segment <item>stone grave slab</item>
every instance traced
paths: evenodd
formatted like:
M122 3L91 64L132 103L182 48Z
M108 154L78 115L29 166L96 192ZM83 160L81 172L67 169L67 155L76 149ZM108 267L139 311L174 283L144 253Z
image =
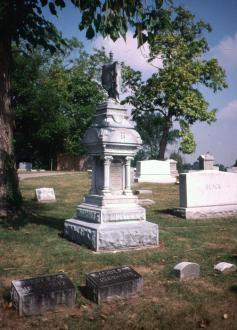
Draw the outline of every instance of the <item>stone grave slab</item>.
M181 262L174 267L174 272L177 277L181 280L183 281L193 279L198 278L200 274L200 268L199 264L191 262Z
M171 170L170 159L164 161L154 160L150 160L138 161L136 165L136 179L134 179L138 182L143 182L164 183L174 183L176 182L176 178L171 175Z
M86 278L86 282L87 292L89 298L97 303L100 303L105 301L109 301L113 299L124 298L128 298L133 296L139 294L143 293L143 279L141 275L137 273L134 269L128 266L124 266L116 268L103 270L87 274Z
M212 170L207 170L203 171L199 171L183 174L180 175L180 184L179 188L180 200L180 207L174 210L177 215L189 219L201 219L234 216L237 214L237 177L235 173L230 173Z
M74 305L76 296L76 291L74 286L70 279L63 273L56 273L58 274L46 275L28 279L16 280L12 281L11 298L13 305L21 316L25 315L25 316L41 314L49 310L55 309L59 305L65 305L71 307Z
M226 273L235 272L237 269L237 267L233 264L225 262L221 262L219 263L214 266L214 270L224 273Z
M55 193L53 188L37 188L35 191L36 198L38 202L52 202L56 201Z

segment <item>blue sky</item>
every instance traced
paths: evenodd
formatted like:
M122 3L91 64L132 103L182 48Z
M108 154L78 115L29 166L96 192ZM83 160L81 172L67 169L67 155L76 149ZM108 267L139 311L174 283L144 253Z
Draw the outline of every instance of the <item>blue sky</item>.
M211 125L203 123L198 123L193 126L192 130L195 136L197 145L196 152L189 156L184 156L186 162L192 162L196 160L199 155L209 151L214 155L216 163L221 163L227 166L231 166L237 158L237 0L174 0L175 5L180 4L188 9L195 15L197 19L202 19L212 26L212 32L205 35L208 41L210 48L210 52L206 55L210 58L215 57L226 71L228 86L229 88L215 94L205 89L204 94L210 105L210 109L215 108L219 109L216 122ZM108 52L112 50L116 59L125 62L135 69L143 72L143 77L147 79L154 71L154 67L146 63L147 48L137 49L136 41L132 37L132 33L128 33L126 45L123 40L118 40L115 44L110 40L104 40L99 35L92 41L88 41L85 37L85 33L79 31L78 26L80 19L78 11L71 4L58 14L58 18L50 16L45 10L45 16L52 21L63 34L67 38L74 36L83 42L87 50L89 51L96 47L104 46ZM162 65L159 61L154 64L158 66ZM175 147L170 147L171 152Z

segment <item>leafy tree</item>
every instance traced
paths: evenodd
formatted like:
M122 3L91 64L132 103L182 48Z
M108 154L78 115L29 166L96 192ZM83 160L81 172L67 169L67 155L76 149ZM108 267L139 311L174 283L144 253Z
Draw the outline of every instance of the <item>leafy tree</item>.
M10 70L12 54L12 46L14 42L18 43L23 40L27 49L33 49L38 45L53 52L61 47L65 43L60 35L56 30L53 24L46 20L43 15L42 6L48 6L52 15L57 15L57 9L63 9L66 5L66 0L2 0L0 4L0 133L0 215L2 215L12 208L16 208L20 206L21 198L15 166L13 147L13 129L14 123L11 105L10 90ZM80 21L80 29L86 29L86 35L88 39L92 39L96 32L105 36L109 35L114 40L121 36L125 37L129 26L132 26L140 45L146 41L145 31L151 35L157 34L168 21L167 11L163 7L163 0L158 0L153 3L153 6L141 0L125 1L115 1L105 0L91 1L83 0L79 1L75 0L71 0L72 3L82 14Z
M163 117L160 116L160 114L152 112L147 112L137 117L136 122L136 128L140 134L143 142L144 149L149 159L158 159L160 152L160 143L162 138L163 126ZM178 136L178 130L169 130L167 141L167 143L172 144L177 140Z
M83 153L83 148L81 144L81 140L86 130L90 124L95 113L96 104L102 101L104 94L102 88L93 78L93 74L87 75L90 68L91 57L99 62L95 55L90 56L84 52L82 45L77 43L75 40L70 40L70 48L65 46L64 53L56 52L53 57L48 52L38 48L28 56L27 51L21 52L17 52L14 58L14 68L12 76L12 90L13 108L15 112L15 152L17 161L30 161L45 167L49 167L50 159L56 159L57 154L61 152L79 153ZM71 50L77 49L79 56L77 60L71 61Z
M166 147L169 140L169 134L173 127L174 121L179 122L179 135L181 139L180 150L184 153L190 154L194 151L196 146L192 132L190 130L190 126L197 121L204 121L210 124L215 120L216 108L208 112L208 104L198 87L202 85L216 92L226 87L225 75L224 71L219 65L216 59L204 60L203 56L208 50L208 45L206 39L202 36L203 30L211 31L210 26L202 21L194 22L194 16L188 11L180 7L169 12L172 17L171 28L163 30L155 37L148 38L150 46L150 62L157 57L162 59L163 67L150 77L146 82L142 82L136 87L132 96L126 99L134 106L133 117L136 122L141 122L141 118L151 113L159 114L162 119L162 127L158 126L162 131L159 146L159 159L164 159Z

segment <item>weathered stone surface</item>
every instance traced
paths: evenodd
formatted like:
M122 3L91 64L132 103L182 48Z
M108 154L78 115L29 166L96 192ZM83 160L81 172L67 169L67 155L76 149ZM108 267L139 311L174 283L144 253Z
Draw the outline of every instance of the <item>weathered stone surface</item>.
M187 280L198 278L200 274L200 267L197 263L187 262L181 262L174 267L174 272L175 274L179 279L184 281Z
M233 264L225 262L221 262L219 263L214 266L214 270L224 273L226 273L235 272L237 269L237 267Z
M74 306L76 295L76 291L74 286L71 281L66 275L62 273L57 273L59 274L41 276L39 277L20 280L16 280L12 281L11 297L13 305L17 310L20 316L27 315L34 315L41 314L47 311L55 308L59 305L66 305L70 307Z
M109 301L113 299L123 298L127 298L143 293L143 280L142 276L129 266L123 266L116 268L103 270L87 274L86 279L86 285L88 297L97 303L100 303L104 301Z
M84 245L96 251L104 251L119 250L143 247L145 246L158 245L159 243L159 236L158 225L145 221L129 221L118 223L105 223L101 224L95 223L90 223L83 221L73 219L65 220L64 229L64 233L65 237L79 244Z
M53 188L37 188L35 191L36 198L38 202L52 202L56 201L55 193Z
M145 182L166 183L175 183L176 179L173 175L175 170L174 168L175 164L172 160L169 159L165 161L154 160L150 160L138 161L136 167L137 167L136 174L136 181L139 182ZM172 176L171 173L171 168L172 170Z
M216 217L232 216L237 214L237 174L211 170L206 170L204 171L198 171L180 175L180 208L173 210L177 215L185 217L187 219L202 219Z
M99 223L113 222L132 221L139 221L146 220L146 216L145 209L138 205L134 203L129 203L127 198L127 203L123 204L115 203L115 199L113 198L114 204L110 205L106 205L100 206L83 203L77 208L76 215L76 219L90 222Z

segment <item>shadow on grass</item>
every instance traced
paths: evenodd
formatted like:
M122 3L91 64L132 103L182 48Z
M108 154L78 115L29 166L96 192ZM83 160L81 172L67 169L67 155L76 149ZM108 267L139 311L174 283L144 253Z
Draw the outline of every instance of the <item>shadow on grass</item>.
M86 286L78 286L78 289L82 296L87 299L90 300L90 299L87 288Z
M237 294L237 285L234 285L230 287L230 291L236 294Z
M40 214L44 208L45 206L44 204L40 204L35 201L24 201L23 207L21 211L15 214L0 221L0 226L4 228L12 228L16 230L18 230L23 227L29 224L43 225L51 228L56 229L61 232L63 232L63 230L65 218L45 216Z
M236 263L237 263L237 254L234 254L230 256L230 258L231 262Z
M156 213L161 214L171 215L174 216L175 215L173 209L169 208L165 209L159 209L155 210Z

